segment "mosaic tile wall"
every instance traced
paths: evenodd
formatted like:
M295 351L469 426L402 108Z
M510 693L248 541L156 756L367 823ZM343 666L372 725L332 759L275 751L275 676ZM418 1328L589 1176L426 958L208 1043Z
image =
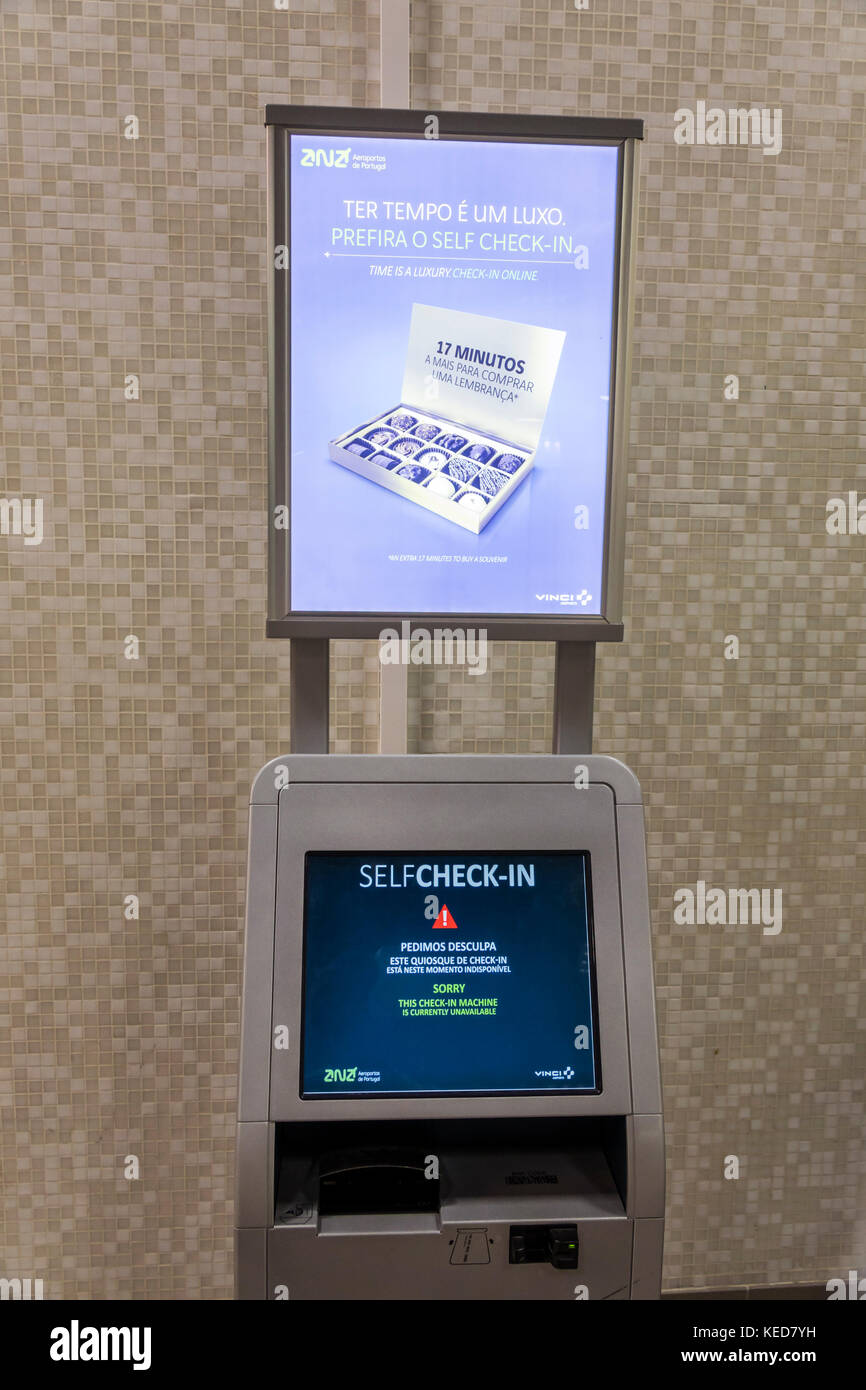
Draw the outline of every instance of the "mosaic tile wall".
M262 638L265 592L264 103L276 100L344 105L378 103L378 7L351 0L277 11L269 4L5 0L0 8L0 391L2 395L2 497L44 498L44 540L0 534L0 845L4 934L0 1044L0 1274L44 1278L46 1297L229 1297L246 796L254 769L287 743L288 648ZM814 1281L866 1266L862 1193L864 826L864 538L826 536L824 503L862 478L864 324L864 11L861 3L735 3L439 4L413 4L413 105L644 116L630 480L626 643L599 651L597 749L619 754L642 777L647 803L669 1153L667 1287ZM419 751L543 751L549 746L552 648L497 644L486 676L412 674L410 747ZM672 112L699 99L783 108L783 152L675 145ZM676 927L671 895L700 878L719 886L784 886L783 932ZM377 670L369 644L333 644L334 750L375 751ZM725 635L740 636L740 660L724 660ZM721 1177L728 1154L740 1156L740 1180ZM740 376L740 399L723 399L727 373ZM128 114L140 119L139 140L123 138Z

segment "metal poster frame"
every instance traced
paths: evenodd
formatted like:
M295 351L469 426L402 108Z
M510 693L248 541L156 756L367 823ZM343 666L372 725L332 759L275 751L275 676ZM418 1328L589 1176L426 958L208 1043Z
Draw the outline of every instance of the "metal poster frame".
M265 122L268 128L269 480L270 488L268 636L299 638L376 638L384 628L407 618L411 626L484 628L488 640L573 641L616 641L622 638L622 602L630 361L630 318L638 142L644 137L641 120L438 112L438 139L610 145L618 147L618 241L615 258L612 348L602 597L599 616L570 614L514 615L449 612L308 613L291 611L290 530L273 526L275 507L286 507L291 518L290 423L290 271L275 268L274 246L290 246L290 135L295 134L382 135L423 140L428 116L423 111L275 106L267 106Z

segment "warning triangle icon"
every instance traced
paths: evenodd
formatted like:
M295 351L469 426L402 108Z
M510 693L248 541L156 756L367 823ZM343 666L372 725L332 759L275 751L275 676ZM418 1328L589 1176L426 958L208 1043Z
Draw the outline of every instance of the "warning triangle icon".
M450 931L454 931L459 930L446 904L443 906L431 930L435 934Z

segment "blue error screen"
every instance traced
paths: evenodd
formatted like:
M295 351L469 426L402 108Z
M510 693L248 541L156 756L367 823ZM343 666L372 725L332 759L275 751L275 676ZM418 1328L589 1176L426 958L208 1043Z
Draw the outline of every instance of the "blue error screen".
M307 853L305 871L302 1096L490 1094L548 1092L595 1092L600 1091L589 860L585 853L376 853Z

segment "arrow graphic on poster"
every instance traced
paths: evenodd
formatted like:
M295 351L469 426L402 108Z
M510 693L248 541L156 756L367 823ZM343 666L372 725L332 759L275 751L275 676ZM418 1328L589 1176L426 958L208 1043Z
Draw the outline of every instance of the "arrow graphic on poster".
M454 931L459 930L456 924L446 905L443 906L432 928L433 934L449 931Z

